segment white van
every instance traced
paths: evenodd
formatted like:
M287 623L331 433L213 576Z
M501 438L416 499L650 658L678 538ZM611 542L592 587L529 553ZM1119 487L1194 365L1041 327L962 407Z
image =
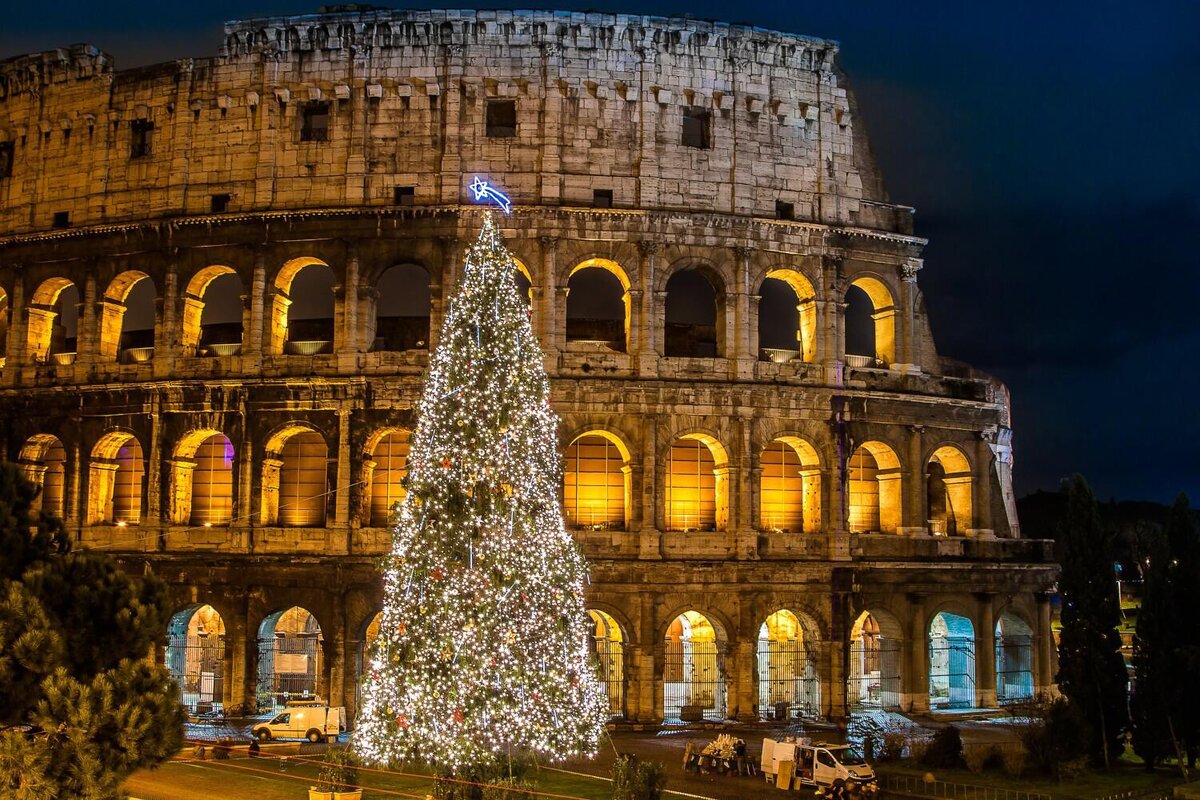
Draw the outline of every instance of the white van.
M346 716L344 707L329 707L318 701L314 701L290 704L281 712L268 722L259 724L252 728L251 734L260 741L269 741L273 739L306 739L311 742L332 741L346 729Z
M762 770L767 780L773 780L779 788L788 789L806 787L863 789L871 793L877 789L876 776L871 766L851 746L808 742L788 742L765 739L763 743Z

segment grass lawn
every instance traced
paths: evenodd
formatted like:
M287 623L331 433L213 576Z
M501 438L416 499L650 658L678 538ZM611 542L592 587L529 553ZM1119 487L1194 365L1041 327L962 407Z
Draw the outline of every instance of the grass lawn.
M904 764L884 764L877 767L881 775L922 775L931 771L937 779L943 781L1048 794L1058 798L1089 800L1119 793L1130 792L1138 793L1154 790L1166 790L1183 781L1177 768L1168 769L1161 767L1150 773L1146 772L1140 763L1122 760L1112 769L1090 771L1076 781L1062 782L1040 776L1026 776L1018 778L996 771L974 773L964 768L931 770L920 766Z
M132 797L142 800L209 800L216 798L259 800L306 800L308 787L315 782L318 765L290 762L284 772L274 758L213 761L180 760L168 763L156 770L142 770L125 782L124 790ZM423 799L432 792L432 781L429 777L370 772L360 769L358 783L366 788L364 800L380 800L391 797ZM538 774L539 791L546 793L545 800L554 800L549 795L582 800L607 800L611 795L610 783L599 779L582 777L542 769Z

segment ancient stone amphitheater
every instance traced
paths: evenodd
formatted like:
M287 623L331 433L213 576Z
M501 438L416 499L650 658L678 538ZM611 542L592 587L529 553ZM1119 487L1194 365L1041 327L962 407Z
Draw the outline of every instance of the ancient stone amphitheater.
M496 182L515 202L504 224L562 418L564 511L591 561L596 650L616 718L638 723L840 715L867 706L913 710L991 706L1041 693L1054 680L1048 593L1056 576L1046 541L1021 537L1014 510L1009 400L1002 384L937 353L918 282L924 240L912 234L912 209L888 201L832 41L733 25L635 16L549 12L378 11L349 8L318 15L227 23L219 55L118 72L104 52L82 45L0 61L0 445L41 488L41 511L61 515L78 546L102 549L169 582L177 608L163 654L194 710L261 711L313 694L353 707L364 645L375 633L382 594L373 560L389 547L388 512L398 498L423 370L481 215L466 187L476 175Z

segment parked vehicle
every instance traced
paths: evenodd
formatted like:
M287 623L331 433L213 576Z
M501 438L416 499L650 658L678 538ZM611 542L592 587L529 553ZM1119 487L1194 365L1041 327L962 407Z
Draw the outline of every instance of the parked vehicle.
M761 768L768 780L774 780L778 788L787 789L809 787L831 791L835 794L872 793L878 789L874 770L853 747L823 743L775 741L765 738L763 745Z
M320 701L307 701L290 704L281 712L268 722L259 724L252 728L251 734L260 741L268 741L274 739L306 739L311 742L332 741L346 729L346 716L344 707L328 707Z

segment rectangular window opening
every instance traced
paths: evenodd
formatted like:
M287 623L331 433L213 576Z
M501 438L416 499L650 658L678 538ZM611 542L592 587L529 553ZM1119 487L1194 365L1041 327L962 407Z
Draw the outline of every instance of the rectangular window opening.
M593 207L598 208L612 208L613 204L613 190L609 189L596 189L593 193Z
M55 212L53 216L52 227L57 228L66 228L70 226L70 213L67 211L61 211L59 212Z
M793 203L777 200L775 204L776 214L776 218L782 220L793 220L795 217L795 211Z
M301 130L300 141L305 142L321 142L328 141L330 114L330 103L323 101L315 101L304 104L301 108Z
M415 187L409 186L396 186L394 189L394 205L401 206L412 206L415 202Z
M6 178L12 176L14 156L14 144L11 142L0 142L0 179Z
M151 154L152 140L152 133L154 129L154 122L147 120L134 120L130 122L131 130L131 137L130 158L138 158L147 157Z
M213 194L210 198L211 203L210 208L211 213L223 213L227 211L232 195L225 193L223 194Z
M694 106L684 108L681 141L683 146L701 149L709 149L711 145L710 136L711 113L706 108Z
M506 138L516 136L516 104L514 100L503 99L487 100L486 115L486 136L490 138Z

